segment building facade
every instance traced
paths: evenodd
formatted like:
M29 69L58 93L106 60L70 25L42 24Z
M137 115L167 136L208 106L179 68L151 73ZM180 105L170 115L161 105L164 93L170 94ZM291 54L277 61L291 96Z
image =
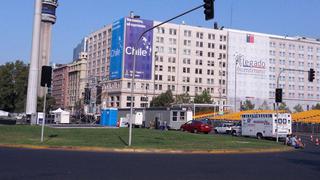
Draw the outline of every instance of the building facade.
M53 98L54 96L56 103L56 107L59 108L64 108L64 109L68 107L68 65L62 64L64 65L57 65L53 68L52 81L52 90L51 92Z
M273 109L275 100L275 88L283 88L283 101L292 111L295 105L300 104L304 110L307 110L320 101L319 95L320 91L319 75L313 82L308 82L308 72L312 67L318 75L320 68L320 44L319 40L299 37L295 37L279 36L246 31L228 29L228 34L229 40L228 44L229 48L228 55L228 101L234 108L234 110L238 111L242 102L246 100L250 100L255 104L256 108L266 108ZM277 79L280 80L277 86Z
M68 66L68 94L67 99L68 99L67 103L68 109L72 112L74 112L76 106L82 104L83 104L83 98L84 88L86 87L87 81L87 54L83 52L79 54L78 60L74 61L70 64Z
M87 62L87 81L91 90L91 112L95 112L102 107L110 107L129 108L132 101L135 107L148 107L152 98L168 90L172 90L173 96L187 93L192 97L207 90L213 98L214 103L220 105L220 107L227 106L236 111L240 109L241 103L246 100L252 101L257 108L267 108L272 109L274 105L274 97L277 77L284 68L300 70L305 72L285 71L280 76L279 87L283 88L283 99L291 109L298 104L302 105L305 110L320 101L319 96L320 88L318 75L313 82L308 82L307 73L312 67L319 74L320 53L319 40L294 37L286 37L260 33L230 29L205 28L179 24L168 23L156 28L142 36L136 48L135 46L139 36L147 29L161 22L126 17L105 26L99 30L90 34L86 39L86 43L88 57ZM98 106L95 102L97 84L102 87L102 104ZM133 64L134 54L136 54L135 83L132 85ZM134 94L131 98L131 89L134 85Z
M130 107L131 99L131 82L133 62L133 53L136 52L136 72L134 94L134 107L148 107L152 98L170 89L174 95L187 93L193 98L196 94L200 94L207 89L217 103L226 104L226 90L227 84L226 80L227 58L227 31L223 30L195 27L182 24L181 25L169 23L155 29L147 34L139 40L139 45L136 51L134 46L141 33L145 30L161 22L130 18L123 18L110 25L106 26L100 30L89 35L88 38L88 78L91 83L93 98L94 101L95 85L98 79L102 85L104 94L103 99L103 106L124 108Z

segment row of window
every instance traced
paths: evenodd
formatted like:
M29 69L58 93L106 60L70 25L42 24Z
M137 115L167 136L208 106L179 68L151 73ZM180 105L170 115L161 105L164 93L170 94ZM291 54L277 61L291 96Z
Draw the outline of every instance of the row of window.
M166 30L165 27L157 27L156 29L156 33L159 34L166 34ZM184 37L193 37L193 32L190 30L184 30L183 33ZM205 32L195 32L195 37L199 39L204 39ZM171 28L168 29L168 34L171 35L176 36L177 34L177 29ZM214 40L216 39L216 35L212 33L207 33L207 39L210 40ZM225 35L221 35L220 34L219 39L222 42L226 42L227 40L227 36Z
M281 49L285 49L287 45L284 43L282 43L280 42L278 47ZM289 50L294 50L296 49L296 45L292 44L289 44L288 47ZM309 52L313 52L314 51L314 47L309 46L308 45L306 49L308 53ZM298 45L297 48L299 51L303 51L305 50L305 46L303 45ZM276 42L270 42L270 47L277 47L277 46ZM316 48L317 53L320 53L320 48Z
M283 93L283 97L292 98L300 98L300 99L308 97L307 98L313 99L315 98L319 100L320 98L320 94L315 95L311 93L306 93L308 94L303 93L299 93L291 92L288 93L288 97L284 91ZM271 97L275 97L275 92L273 91L269 91L269 96Z

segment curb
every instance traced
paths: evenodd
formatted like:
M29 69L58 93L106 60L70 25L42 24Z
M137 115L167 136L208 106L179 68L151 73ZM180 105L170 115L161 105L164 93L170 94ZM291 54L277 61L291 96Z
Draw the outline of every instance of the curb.
M266 153L270 153L287 152L294 151L294 148L291 148L287 147L282 149L278 148L270 149L244 149L230 150L226 149L212 150L182 150L162 149L158 149L130 148L114 148L92 147L84 147L62 146L46 146L26 145L20 144L16 145L10 144L0 144L0 147L11 148L22 148L26 149L45 150L53 150L68 151L89 152L93 152L126 153L131 153L154 154L251 154Z

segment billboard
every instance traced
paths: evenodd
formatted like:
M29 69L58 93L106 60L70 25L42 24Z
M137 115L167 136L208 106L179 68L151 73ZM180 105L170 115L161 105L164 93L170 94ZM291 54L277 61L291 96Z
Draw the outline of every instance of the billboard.
M126 22L125 27L126 25L125 41L124 64L124 78L132 78L133 70L133 64L134 54L136 54L136 67L135 78L138 79L151 80L152 72L152 53L153 31L150 31L143 35L136 48L135 49L135 45L138 39L142 33L148 29L153 27L153 21L148 20L136 19L126 18Z
M236 104L237 108L240 105L241 101L249 100L257 106L263 103L264 100L268 100L269 96L269 77L270 73L269 68L269 44L270 40L268 35L242 31L233 30L229 30L229 47L228 55L229 59L228 66L228 98L230 104ZM236 103L235 100L235 95L236 97Z
M121 19L117 21L112 24L112 38L110 54L110 71L109 76L110 80L121 79L122 77L122 63L123 55L124 35L124 18Z

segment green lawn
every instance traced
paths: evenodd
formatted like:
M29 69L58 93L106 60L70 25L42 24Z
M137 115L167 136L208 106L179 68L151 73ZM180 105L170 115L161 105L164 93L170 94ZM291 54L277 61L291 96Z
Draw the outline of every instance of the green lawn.
M40 139L41 127L37 126L29 126L17 125L15 126L0 126L0 144L21 144L34 145L57 146L86 146L112 148L123 148L127 147L126 143L128 142L128 128L110 129L67 129L45 128L45 142L40 144ZM197 134L175 131L164 131L145 129L133 129L132 148L153 148L162 149L185 150L215 150L224 149L228 150L233 149L260 149L281 148L285 149L286 147L273 141L267 140L259 140L252 138L234 137L225 135Z

